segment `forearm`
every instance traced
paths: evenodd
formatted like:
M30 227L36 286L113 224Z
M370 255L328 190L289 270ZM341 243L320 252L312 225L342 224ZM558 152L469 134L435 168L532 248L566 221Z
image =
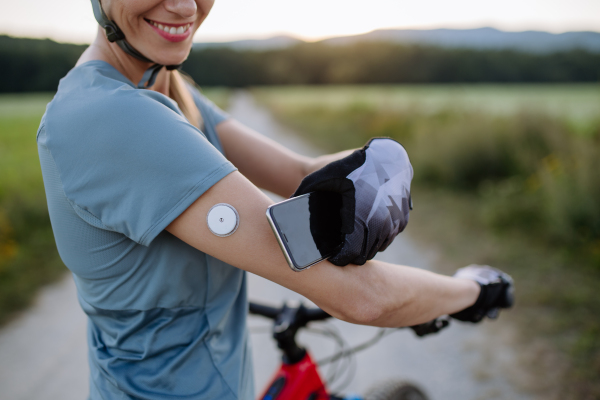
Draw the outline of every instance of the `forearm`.
M231 119L217 125L217 131L227 157L239 170L246 177L256 186L270 191L284 197L289 197L297 188L304 177L331 162L344 157L352 152L352 150L313 158L297 154L272 140L258 133L235 120Z
M378 314L370 315L371 321L366 321L369 325L395 327L400 326L410 326L426 322L442 315L454 313L470 306L476 301L480 289L478 284L471 280L459 279L441 275L426 270L374 261L370 261L361 268L357 266L357 273L366 275L357 277L362 282L368 283L363 294L367 299L366 304L376 302ZM368 298L375 295L375 299Z
M361 266L353 265L338 267L325 261L301 273L305 276L290 280L283 277L278 283L302 294L337 318L350 322L366 325L389 327L409 326L426 322L442 315L454 313L470 306L476 301L480 289L478 284L470 280L458 279L415 268L376 261L370 261ZM269 272L270 278L274 278Z
M256 274L304 295L335 317L354 323L382 326L399 326L412 325L427 321L437 316L458 311L473 304L477 298L478 288L476 283L438 275L427 271L375 261L371 261L362 266L350 265L338 268L326 260L302 272L293 272L288 266L265 217L265 210L272 202L238 173L233 172L207 192L167 228L171 233L198 249L234 266ZM239 229L233 235L223 238L215 236L209 231L205 221L208 210L214 205L223 202L230 204L236 208L240 217Z
M355 149L351 149L331 154L329 154L313 158L307 159L303 167L303 177L311 173L320 169L331 162L336 161L345 157L351 154Z
M217 130L227 158L237 167L239 171L255 185L284 197L290 197L306 174L307 165L311 163L312 158L303 156L292 151L235 120L232 119L217 125Z

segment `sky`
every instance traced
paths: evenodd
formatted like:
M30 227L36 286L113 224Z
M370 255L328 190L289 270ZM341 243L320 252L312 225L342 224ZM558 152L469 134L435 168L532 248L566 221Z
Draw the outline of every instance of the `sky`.
M475 28L487 26L509 31L540 30L557 33L578 30L600 31L600 0L504 0L500 1L468 0L307 0L298 1L277 0L216 0L213 10L194 38L195 42L224 41L253 38L263 38L284 34L312 41L334 36L358 34L382 28L402 28L419 29L442 28ZM21 37L47 37L61 42L90 43L96 34L96 25L89 0L0 0L0 33Z

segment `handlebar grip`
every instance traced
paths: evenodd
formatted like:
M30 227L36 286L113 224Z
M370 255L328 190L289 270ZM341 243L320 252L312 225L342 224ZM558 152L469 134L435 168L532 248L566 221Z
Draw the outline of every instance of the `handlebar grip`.
M409 327L414 331L417 336L422 337L431 334L436 333L450 325L450 318L446 316L442 316L435 319L429 322Z
M251 302L249 304L249 313L259 315L272 319L276 319L277 315L281 312L281 309L269 306Z
M273 307L253 302L249 302L249 311L251 314L260 315L271 319L276 320L279 315L283 312L284 308ZM332 317L328 313L319 308L307 308L301 305L302 311L302 320L306 323L312 321L324 320Z
M331 315L319 308L307 308L306 311L306 317L308 321L313 321L324 320L332 317L331 316Z

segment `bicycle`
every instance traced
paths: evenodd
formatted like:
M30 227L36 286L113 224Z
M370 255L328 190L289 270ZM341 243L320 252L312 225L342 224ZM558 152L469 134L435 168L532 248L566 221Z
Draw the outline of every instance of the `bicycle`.
M328 392L326 385L319 371L319 367L351 358L356 353L372 346L389 333L394 331L382 329L370 340L349 349L344 349L344 341L334 330L308 328L309 322L325 320L332 317L321 309L305 307L302 303L294 304L284 303L282 307L278 308L256 303L250 301L249 308L250 313L268 318L274 321L272 332L273 337L282 353L282 362L272 379L259 398L263 400L428 400L425 392L415 384L404 381L391 381L380 384L368 392L365 397L355 396L341 396ZM301 329L310 329L315 332L334 338L341 349L333 355L322 360L315 362L309 352L296 342L296 336ZM449 325L449 317L441 317L427 323L410 328L420 337L438 332ZM330 385L339 375L337 369L331 378L327 380Z

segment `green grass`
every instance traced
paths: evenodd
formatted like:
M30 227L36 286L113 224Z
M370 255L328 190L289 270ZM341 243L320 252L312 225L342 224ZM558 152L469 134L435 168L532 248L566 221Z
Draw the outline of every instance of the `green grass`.
M53 96L48 94L27 95L0 95L0 185L0 323L4 322L16 311L28 305L38 288L42 285L55 279L66 271L57 254L49 221L35 138L38 126L46 104Z
M67 270L61 261L56 248L49 219L36 143L36 133L47 103L52 99L53 94L22 94L0 95L0 288L0 325L10 319L18 311L28 306L39 288L63 275ZM222 107L227 107L230 91L226 89L212 88L203 91L206 96Z
M220 87L201 87L201 92L219 107L225 110L229 107L229 102L232 91L230 88Z
M450 107L457 109L469 109L473 111L482 111L500 114L511 114L524 108L531 110L585 118L597 117L600 106L600 84L561 84L549 85L545 84L503 85L486 84L472 85L449 84L445 85L408 85L318 86L286 86L253 88L254 95L275 98L278 103L297 106L323 105L329 108L342 108L356 103L373 105L380 109L417 109L433 111Z
M40 118L45 111L47 103L51 101L54 95L50 93L28 93L26 94L0 94L0 117L23 117Z
M524 343L532 344L540 337L549 337L566 359L566 373L560 389L571 398L600 398L600 320L597 316L600 311L600 161L600 91L598 86L444 86L265 88L254 89L258 99L268 106L278 118L314 143L329 151L362 146L372 136L391 136L405 144L415 170L414 195L415 209L411 215L410 231L441 248L450 270L472 262L499 266L515 276L519 290L518 307L511 315L522 323Z
M566 119L583 130L589 129L590 124L599 119L600 101L600 84L512 85L494 85L490 84L470 85L449 84L447 85L375 85L353 86L295 86L255 88L253 92L257 98L273 107L324 107L328 109L342 109L351 106L368 106L383 110L401 110L423 114L434 113L444 110L479 112L495 115L510 115L524 111L547 114Z

